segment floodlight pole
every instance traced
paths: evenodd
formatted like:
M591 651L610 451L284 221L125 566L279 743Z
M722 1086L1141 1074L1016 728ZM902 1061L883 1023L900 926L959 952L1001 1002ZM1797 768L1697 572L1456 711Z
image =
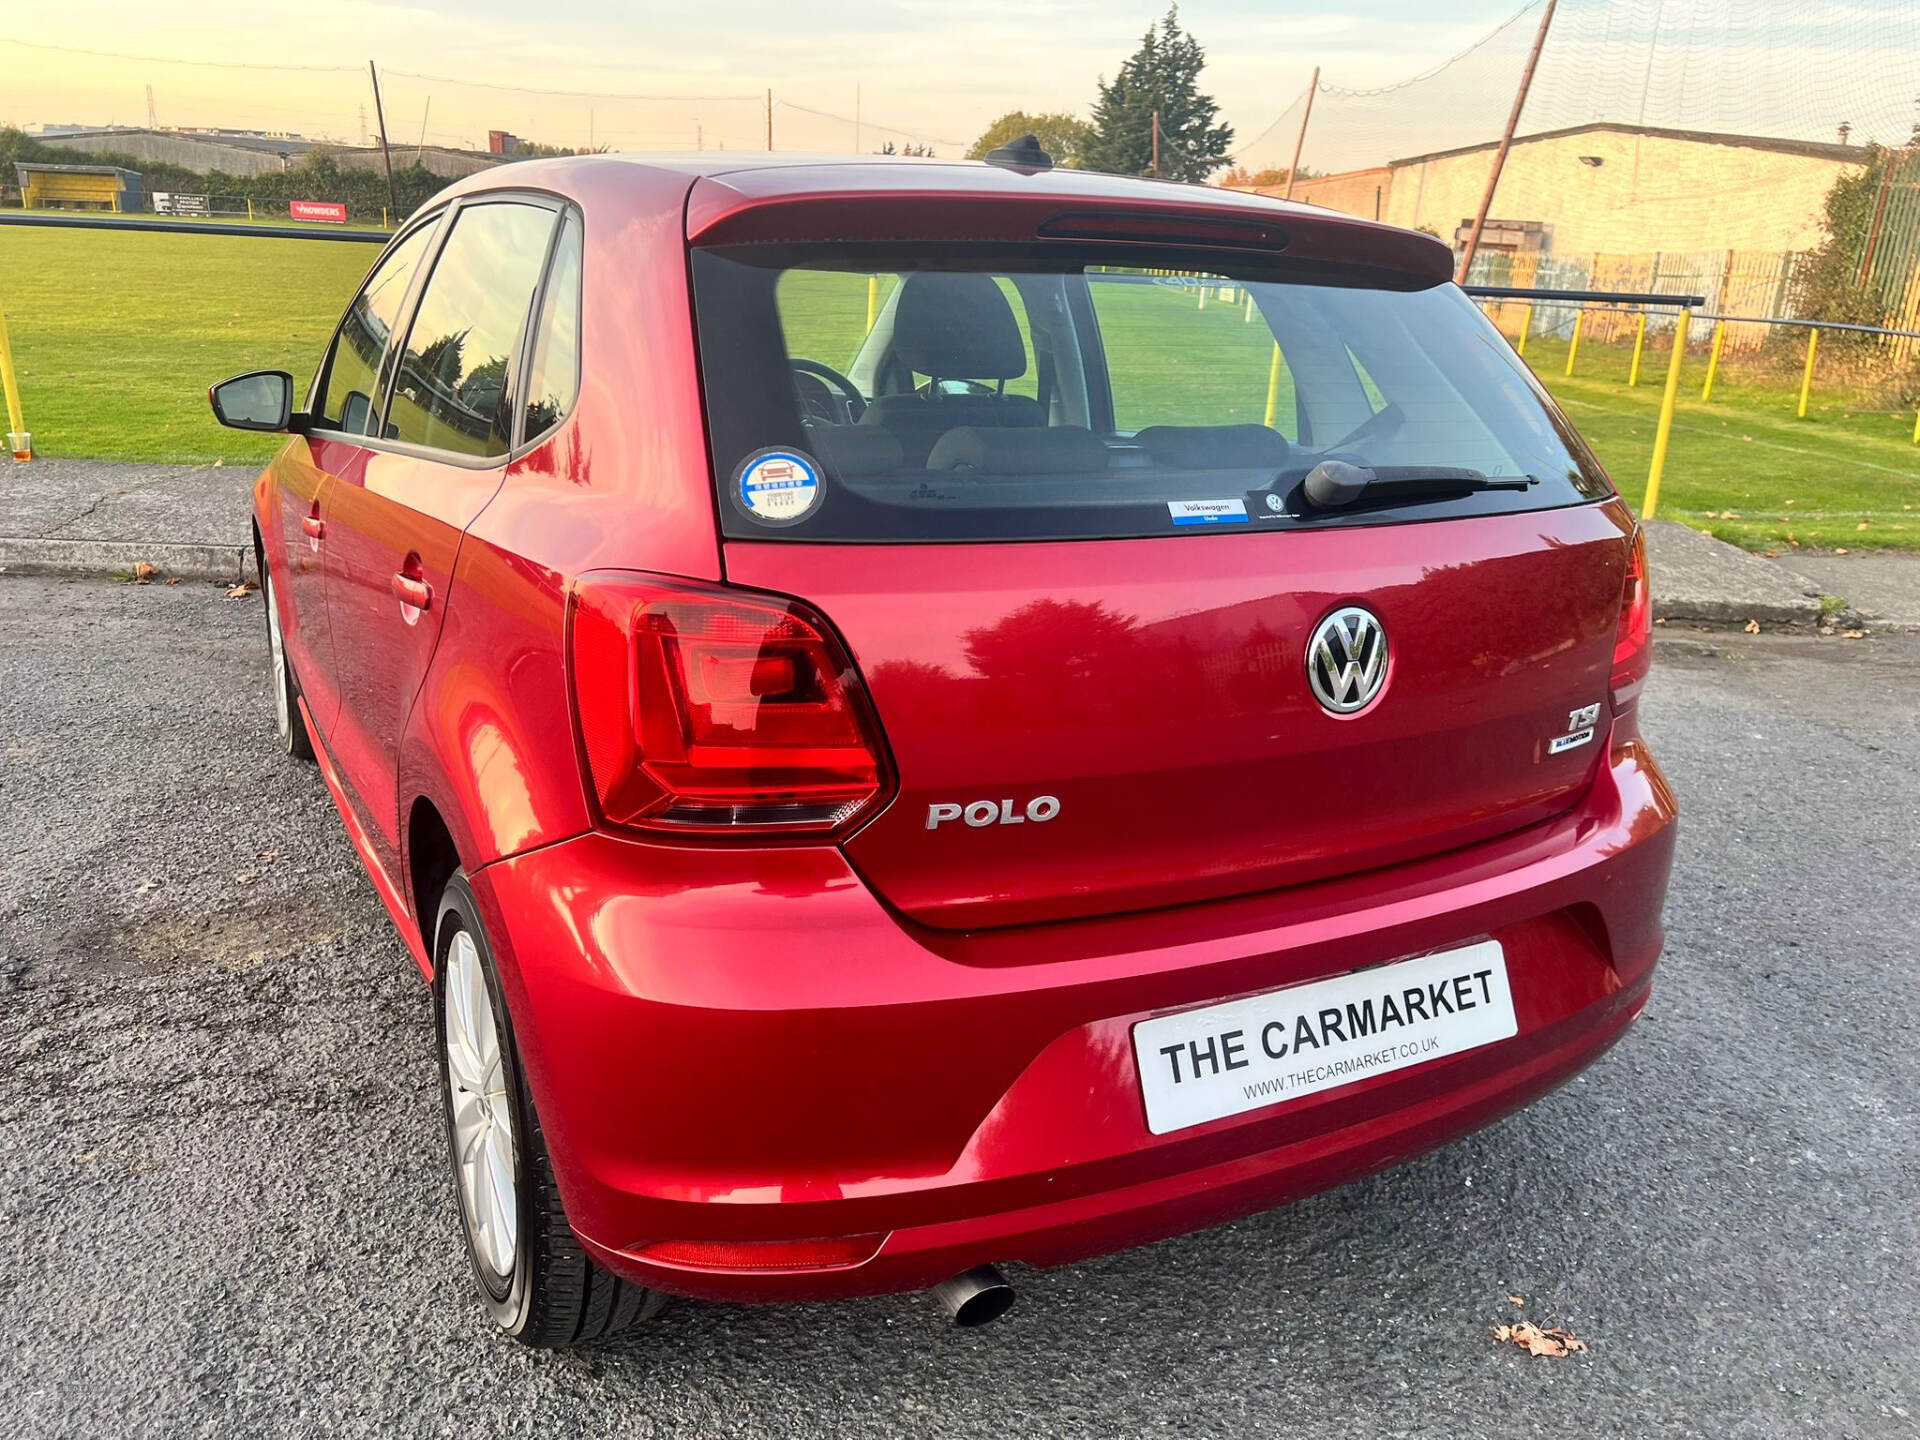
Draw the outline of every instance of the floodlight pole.
M1319 85L1320 67L1316 65L1311 79L1301 125L1288 175L1284 198L1291 200L1298 171L1314 100Z
M400 214L393 174L387 130L375 63L370 59L369 67L375 101L384 164L390 199L391 212L397 218ZM423 139L424 135L424 120L423 116Z
M1157 109L1152 111L1151 122L1151 173L1157 179L1160 174L1160 136L1159 115Z
M1504 131L1493 161L1493 166L1458 269L1457 281L1465 284L1478 247L1510 146L1527 98L1531 83L1558 1L1548 0L1535 36Z
M768 152L772 152L774 148L773 117L773 101L772 92L769 87L766 91L765 112L766 147Z

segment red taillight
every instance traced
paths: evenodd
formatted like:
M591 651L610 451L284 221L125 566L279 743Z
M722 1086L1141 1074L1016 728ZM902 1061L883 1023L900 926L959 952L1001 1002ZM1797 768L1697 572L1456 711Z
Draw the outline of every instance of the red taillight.
M659 1264L691 1269L753 1271L843 1268L867 1262L876 1254L887 1235L885 1233L789 1241L659 1241L634 1251L637 1258Z
M877 723L850 660L826 623L797 602L681 581L606 573L582 577L573 594L570 615L570 668L576 722L602 817L612 825L688 833L813 833L837 831L878 805L889 785Z
M1629 565L1623 588L1611 673L1610 696L1614 712L1618 714L1635 703L1651 663L1651 601L1643 530L1636 525L1631 542Z

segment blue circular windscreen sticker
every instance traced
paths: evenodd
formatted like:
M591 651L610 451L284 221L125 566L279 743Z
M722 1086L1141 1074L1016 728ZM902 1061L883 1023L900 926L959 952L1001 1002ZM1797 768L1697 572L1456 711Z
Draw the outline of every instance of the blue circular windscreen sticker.
M769 447L749 456L738 473L734 491L736 502L754 519L764 524L780 526L803 522L824 499L818 463L801 451Z

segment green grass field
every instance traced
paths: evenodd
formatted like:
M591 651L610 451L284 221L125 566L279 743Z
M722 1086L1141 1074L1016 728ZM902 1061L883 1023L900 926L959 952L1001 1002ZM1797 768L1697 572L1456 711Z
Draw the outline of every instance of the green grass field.
M59 232L0 226L0 306L9 322L29 427L43 456L244 463L272 454L276 440L219 429L206 409L205 385L252 368L287 368L303 391L329 332L375 253L357 244L144 233ZM1755 549L1920 547L1920 447L1912 443L1914 414L1865 412L1845 386L1817 381L1809 419L1794 418L1797 378L1760 376L1748 361L1724 365L1710 406L1698 401L1705 360L1688 356L1659 511ZM1117 355L1172 348L1124 345L1128 330L1179 323L1217 364L1113 376L1120 421L1151 392L1159 414L1186 413L1195 424L1260 421L1266 397L1272 346L1235 306L1215 304L1200 313L1192 295L1157 287L1101 286L1095 301ZM1562 376L1566 345L1535 338L1527 356L1592 444L1629 500L1639 505L1654 436L1666 355L1649 353L1638 389L1626 387L1630 346L1583 344L1575 377ZM795 351L845 366L864 334L868 295L865 275L797 275L783 283L782 304ZM1282 368L1276 418L1285 430L1292 414L1291 379ZM883 303L893 282L883 278L877 296ZM1029 376L1009 389L1032 394Z
M275 438L224 430L214 422L205 399L206 385L248 369L279 368L293 372L297 395L304 391L332 328L379 250L367 244L230 237L0 227L0 304L8 323L27 425L40 455L131 460L242 462L267 458L278 446Z

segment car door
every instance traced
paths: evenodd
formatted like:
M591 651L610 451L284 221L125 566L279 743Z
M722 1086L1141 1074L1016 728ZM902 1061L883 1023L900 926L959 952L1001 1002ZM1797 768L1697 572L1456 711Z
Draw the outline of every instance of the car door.
M362 440L360 458L335 470L323 507L327 607L340 684L340 701L329 747L381 861L394 871L398 861L397 760L405 722L426 671L448 606L455 561L463 533L498 488L514 438L517 376L531 307L555 229L558 203L529 197L484 197L456 204L449 214L406 324L406 338L389 356L381 393L379 434Z
M381 257L344 315L320 367L308 403L310 432L285 448L272 466L284 567L278 594L286 646L312 721L323 737L330 731L338 706L339 687L324 594L324 514L334 473L355 468L365 460L356 438L369 427L380 369L408 295L435 232L437 215L401 236Z

